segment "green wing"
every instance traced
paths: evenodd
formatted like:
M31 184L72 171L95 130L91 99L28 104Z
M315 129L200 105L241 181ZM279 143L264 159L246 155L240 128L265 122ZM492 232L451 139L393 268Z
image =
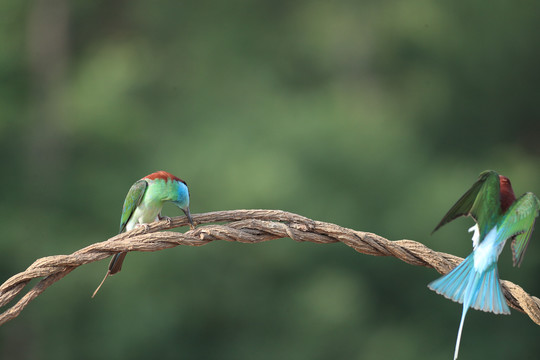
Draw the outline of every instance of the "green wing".
M124 231L128 222L136 208L140 203L143 197L148 185L146 181L141 179L133 184L128 193L125 199L121 218L120 229L119 233Z
M487 232L493 227L497 218L500 214L500 190L499 175L494 171L485 171L480 174L479 178L473 185L453 206L443 218L433 231L434 232L444 225L457 218L463 216L472 216L480 228L480 238L482 239Z
M534 226L535 220L538 215L540 208L540 201L534 194L529 192L523 195L513 203L500 223L500 238L504 240L509 238L513 238L511 245L513 256L513 264L519 266L523 259L524 254L527 248Z

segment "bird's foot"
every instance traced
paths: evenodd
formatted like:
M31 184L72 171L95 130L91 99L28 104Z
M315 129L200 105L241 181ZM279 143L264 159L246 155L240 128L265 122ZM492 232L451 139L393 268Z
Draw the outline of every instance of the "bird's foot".
M172 226L172 218L171 218L167 216L158 215L158 219L161 220L166 220L167 224L169 227Z
M138 228L142 227L145 233L146 232L149 230L149 225L147 224L138 224L134 226L136 227L134 228Z

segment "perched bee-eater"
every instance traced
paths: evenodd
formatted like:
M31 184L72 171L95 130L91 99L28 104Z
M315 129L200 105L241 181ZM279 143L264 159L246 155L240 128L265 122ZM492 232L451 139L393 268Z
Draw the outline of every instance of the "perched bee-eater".
M500 285L497 267L497 260L507 240L512 239L511 245L514 266L521 264L540 208L540 200L532 193L526 193L516 199L509 179L492 171L484 171L476 182L457 202L443 218L434 230L435 231L445 224L461 216L471 216L477 224L468 230L474 233L472 238L473 246L473 252L454 269L444 276L432 282L428 285L430 289L452 300L464 304L455 347L454 359L457 359L464 320L469 307L476 309L497 314L509 314L510 310L507 305Z
M134 183L131 187L125 199L120 224L120 234L124 231L129 231L137 227L142 226L147 227L147 224L157 220L166 219L170 220L170 218L161 216L161 211L165 202L170 201L176 205L184 212L188 219L191 229L195 226L191 217L189 206L189 192L186 182L175 176L165 171L159 171L148 175ZM114 275L120 271L127 252L121 252L114 255L110 263L108 270L104 278L92 296L94 297L105 280L110 275Z

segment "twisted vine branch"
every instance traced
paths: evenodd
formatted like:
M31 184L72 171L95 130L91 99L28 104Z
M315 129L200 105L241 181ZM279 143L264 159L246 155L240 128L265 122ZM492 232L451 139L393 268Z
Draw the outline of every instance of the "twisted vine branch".
M287 237L297 241L306 241L323 244L341 242L361 253L377 256L393 256L409 264L433 268L442 274L446 274L461 262L462 258L432 250L420 243L409 240L390 241L376 234L352 230L334 224L311 220L299 215L279 210L234 210L213 212L193 215L194 221L199 224L226 222L226 225L212 225L200 226L185 233L159 231L187 225L186 217L173 218L171 222L163 221L150 224L147 230L140 228L113 237L106 241L94 244L68 255L50 256L38 259L24 271L11 277L0 286L0 307L4 307L12 301L33 278L43 278L20 299L0 315L0 325L18 316L28 303L37 297L48 287L82 265L100 260L122 251L156 251L181 245L201 246L216 240L235 241L245 243L255 243ZM528 315L536 324L540 325L540 299L530 295L517 285L501 279L504 294L508 305Z

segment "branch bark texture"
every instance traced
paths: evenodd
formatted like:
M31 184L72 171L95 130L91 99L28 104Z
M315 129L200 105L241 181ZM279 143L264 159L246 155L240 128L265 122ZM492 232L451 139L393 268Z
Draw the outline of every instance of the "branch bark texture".
M108 240L90 245L69 255L50 256L38 259L24 271L12 276L0 286L0 307L8 307L0 315L0 326L17 317L24 308L51 285L62 278L81 265L101 260L121 251L156 251L181 245L201 246L217 240L234 241L245 243L256 243L287 237L297 241L307 241L320 244L326 244L340 242L364 254L379 256L392 256L412 265L430 267L442 274L447 274L464 259L452 255L432 250L418 242L410 240L391 241L372 233L353 230L330 223L315 221L299 215L279 210L233 210L206 213L193 215L193 220L200 226L185 233L162 231L187 225L187 219L183 217L173 218L171 222L163 221L150 224L147 229L141 228L112 237ZM509 306L528 315L536 324L540 325L540 299L530 295L517 285L505 280L501 280L503 291ZM14 299L33 278L43 278L15 303Z

